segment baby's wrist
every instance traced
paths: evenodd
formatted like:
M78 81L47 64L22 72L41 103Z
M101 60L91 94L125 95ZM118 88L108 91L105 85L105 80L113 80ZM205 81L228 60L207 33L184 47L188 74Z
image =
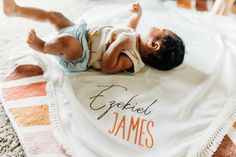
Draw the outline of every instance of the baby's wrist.
M142 13L133 13L133 16L136 17L141 17L142 15Z

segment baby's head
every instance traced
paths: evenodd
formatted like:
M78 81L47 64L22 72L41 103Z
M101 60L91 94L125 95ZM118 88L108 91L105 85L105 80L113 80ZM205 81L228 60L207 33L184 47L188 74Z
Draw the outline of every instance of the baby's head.
M181 38L171 31L166 29L160 29L153 27L152 26L149 30L142 33L141 32L140 39L140 47L139 45L140 50L140 54L144 63L153 67L160 70L169 70L179 65L183 62L185 53L185 47L183 42Z

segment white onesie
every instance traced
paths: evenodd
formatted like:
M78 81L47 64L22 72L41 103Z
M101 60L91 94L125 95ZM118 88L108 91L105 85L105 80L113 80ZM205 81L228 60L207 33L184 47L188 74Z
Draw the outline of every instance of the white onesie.
M102 57L104 53L110 45L111 43L115 41L117 37L123 34L130 36L132 42L132 46L131 49L123 51L122 53L124 53L132 60L133 64L133 68L130 72L136 73L140 71L144 66L144 64L136 47L137 34L133 29L117 27L109 26L101 26L97 27L94 27L89 30L88 43L90 51L90 57L88 65L88 67L92 67L92 68L100 70L101 68L101 63Z

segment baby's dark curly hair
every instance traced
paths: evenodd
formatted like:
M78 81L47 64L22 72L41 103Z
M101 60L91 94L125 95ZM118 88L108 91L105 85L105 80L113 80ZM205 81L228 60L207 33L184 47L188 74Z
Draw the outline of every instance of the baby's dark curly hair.
M179 65L183 62L185 53L185 46L181 38L175 34L174 33L171 35L167 35L163 36L160 40L160 50L157 51L157 52L149 54L144 60L144 63L153 67L160 70L169 70Z

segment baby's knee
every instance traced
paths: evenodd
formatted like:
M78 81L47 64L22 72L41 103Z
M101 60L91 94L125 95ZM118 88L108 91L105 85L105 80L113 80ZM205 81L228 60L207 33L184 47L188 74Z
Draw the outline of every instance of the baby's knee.
M63 16L63 14L59 12L54 11L50 11L49 13L51 17L55 18L59 18Z

